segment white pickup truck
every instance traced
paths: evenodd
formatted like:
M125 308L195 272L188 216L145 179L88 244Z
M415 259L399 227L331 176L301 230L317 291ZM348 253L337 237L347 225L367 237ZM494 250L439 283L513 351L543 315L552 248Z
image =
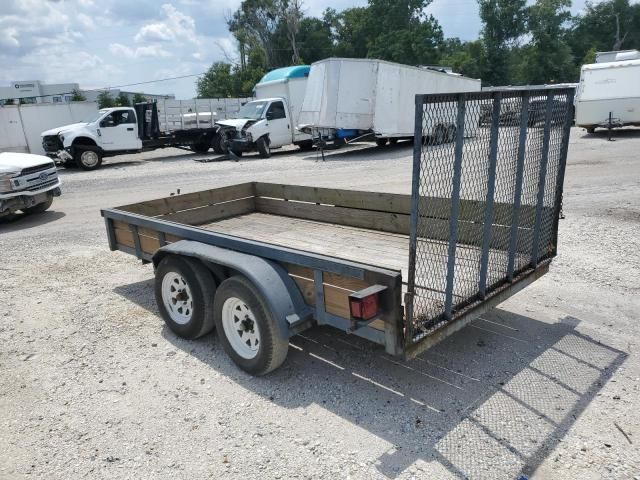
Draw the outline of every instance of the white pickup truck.
M43 212L51 206L53 199L61 194L61 185L54 162L45 156L21 153L5 152L0 154L0 220L10 220L16 216L16 212L21 211L26 214L39 213Z
M220 127L219 135L214 139L213 147L216 152L225 153L228 149L237 156L241 156L243 152L256 151L264 158L270 157L272 149L294 144L302 149L308 149L313 147L312 137L296 129L299 115L305 95L309 66L295 66L278 69L267 73L255 87L256 100L246 103L240 110L235 119L217 121L216 125Z
M131 107L121 107L102 109L93 117L84 122L54 128L41 133L43 148L48 156L68 164L73 163L86 170L93 170L99 168L104 157L110 157L123 154L134 153L170 147L187 148L199 153L207 153L220 127L211 125L211 117L215 115L207 111L209 122L200 121L206 126L200 128L197 121L188 117L184 118L184 128L173 130L161 131L156 103L141 103Z

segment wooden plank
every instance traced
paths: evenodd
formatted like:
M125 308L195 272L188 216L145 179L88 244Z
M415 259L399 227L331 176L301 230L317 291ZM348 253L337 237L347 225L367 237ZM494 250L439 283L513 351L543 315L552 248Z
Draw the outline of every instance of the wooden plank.
M166 234L165 237L168 244L177 242L181 240L184 240L184 238L170 234Z
M117 243L131 248L135 248L135 245L132 232L130 230L126 229L119 228L115 228L114 230L116 241Z
M364 281L359 279L351 278L327 272L323 272L323 284L332 286L352 292L359 291L369 287L371 285ZM285 267L290 274L305 278L313 281L313 269L292 264L285 264Z
M408 215L363 210L282 200L260 197L255 197L256 211L275 215L279 215L367 229L408 235L409 221ZM430 218L421 218L419 222L419 234L425 231L429 231L429 238L433 240L448 241L449 237L449 220ZM459 222L458 226L459 230L458 234L459 242L470 245L481 246L483 227L482 223ZM493 225L490 245L491 249L508 250L510 234L510 228L505 226ZM526 251L531 245L531 230L525 229L518 229L518 251Z
M290 200L358 209L391 213L410 214L411 195L337 189L303 186L255 182L255 196ZM432 214L437 218L448 219L451 211L451 199L436 197L420 197L420 211ZM485 201L479 200L460 199L459 217L461 221L484 222ZM501 203L495 202L494 207L495 219L511 219L512 205L507 203ZM535 206L521 205L526 219L526 211L530 210L535 213Z
M239 200L235 200L183 211L167 214L159 217L164 220L191 225L197 225L211 222L239 215L250 213L254 211L254 197L248 197Z
M332 206L319 205L294 201L289 201L260 197L255 198L256 211L272 214L313 220L317 221L397 233L408 233L409 221L409 215L398 214Z
M153 255L160 247L160 243L158 239L159 238L155 238L142 235L139 235L141 248L142 248L143 252Z
M256 182L255 187L256 196L268 197L316 203L375 211L409 214L410 209L410 196L408 195L324 188Z
M234 185L196 192L166 197L149 201L126 205L116 209L149 216L157 216L180 212L180 211L254 196L254 190L253 181L249 183Z

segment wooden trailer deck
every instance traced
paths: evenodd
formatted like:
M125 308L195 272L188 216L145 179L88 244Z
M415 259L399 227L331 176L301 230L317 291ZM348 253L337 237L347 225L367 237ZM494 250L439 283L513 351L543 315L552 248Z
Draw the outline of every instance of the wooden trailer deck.
M393 270L402 271L403 279L407 278L409 235L396 234L373 230L256 212L210 223L199 225L200 228L272 244L279 245Z

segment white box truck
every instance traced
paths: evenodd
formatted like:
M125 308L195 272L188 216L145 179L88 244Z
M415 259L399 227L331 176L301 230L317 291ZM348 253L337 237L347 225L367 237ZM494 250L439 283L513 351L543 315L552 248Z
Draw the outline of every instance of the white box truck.
M415 94L474 92L481 91L481 81L433 68L421 68L378 60L364 59L330 58L312 64L299 121L299 128L313 136L316 143L357 137L368 133L375 135L377 144L383 147L389 140L393 143L399 139L413 137L415 122ZM433 126L442 141L451 139L456 127L447 120L446 124L436 121Z
M576 96L576 125L585 128L589 133L593 133L597 127L608 127L610 122L612 127L620 127L630 125L640 126L640 58L639 60L619 61L605 63L587 64L582 67L580 81Z
M255 87L256 100L247 103L240 110L236 118L231 120L218 121L217 125L221 127L221 139L224 144L218 150L230 150L235 156L241 156L243 152L258 151L261 157L266 158L271 155L271 149L278 148L289 145L296 145L302 149L307 149L313 146L312 137L296 129L300 112L304 98L310 66L295 66L277 69L267 73Z

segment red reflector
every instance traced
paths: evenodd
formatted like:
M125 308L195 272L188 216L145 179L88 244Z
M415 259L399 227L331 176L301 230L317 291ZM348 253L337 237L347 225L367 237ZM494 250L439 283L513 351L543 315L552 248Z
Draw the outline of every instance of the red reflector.
M378 293L377 293L361 298L356 298L350 297L350 306L351 316L356 319L363 320L368 320L373 318L378 314L379 306L379 297Z

